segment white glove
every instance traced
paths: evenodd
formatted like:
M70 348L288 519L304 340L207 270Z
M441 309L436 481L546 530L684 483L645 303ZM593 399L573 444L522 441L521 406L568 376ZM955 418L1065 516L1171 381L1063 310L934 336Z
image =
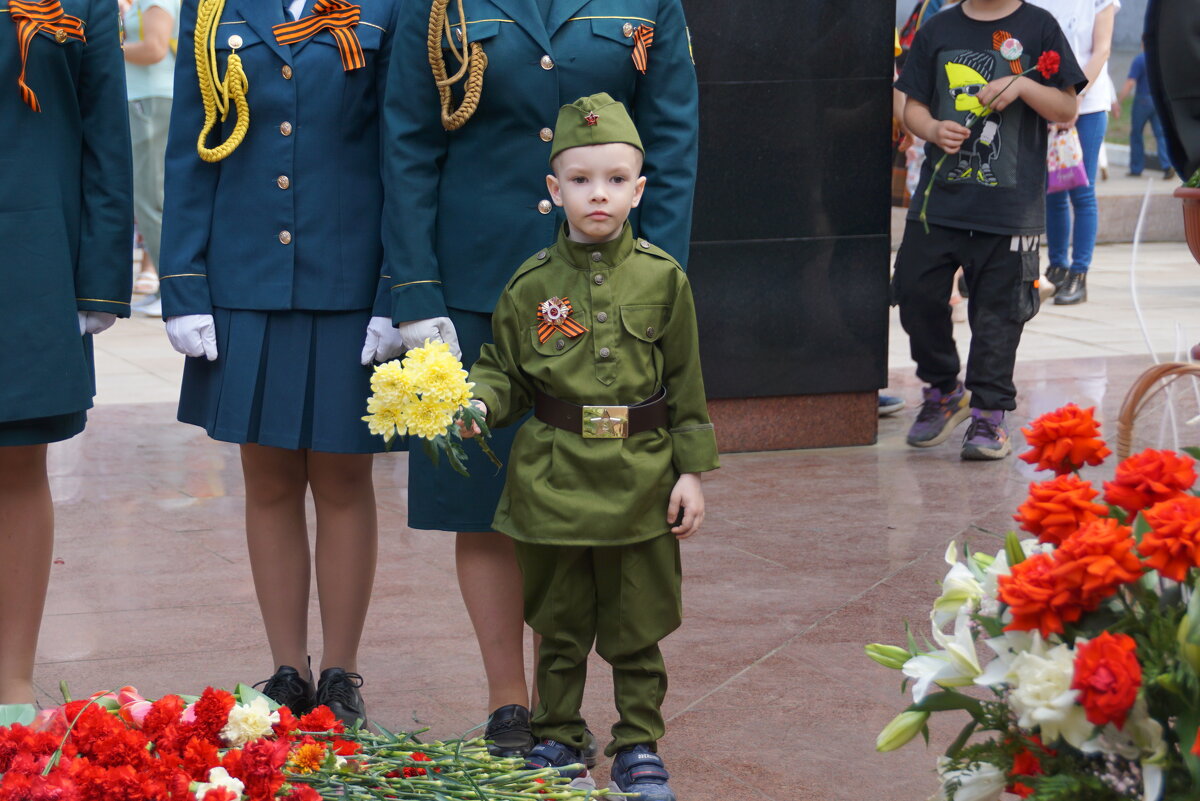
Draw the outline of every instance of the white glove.
M440 317L400 323L397 327L406 349L412 349L424 346L426 339L445 342L456 359L461 359L462 354L457 335L452 321L446 317Z
M217 348L214 319L211 314L193 314L169 317L166 321L166 332L171 345L178 352L187 356L198 358L203 357L210 361L217 360Z
M98 334L106 330L114 324L116 319L116 314L94 311L77 311L78 321L81 336L87 334Z
M373 316L370 320L366 330L366 334L361 359L362 365L370 365L373 361L382 363L400 357L405 349L404 340L400 333L392 324L390 317Z

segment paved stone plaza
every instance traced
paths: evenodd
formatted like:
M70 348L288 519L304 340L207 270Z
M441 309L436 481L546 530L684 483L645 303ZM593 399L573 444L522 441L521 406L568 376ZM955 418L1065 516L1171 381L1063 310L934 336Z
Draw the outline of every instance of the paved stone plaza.
M1023 462L962 463L956 439L928 451L906 448L903 437L921 392L893 309L890 347L891 391L909 401L910 410L880 422L878 445L858 448L725 455L722 469L706 479L708 516L704 532L684 544L685 623L664 645L672 684L666 703L668 733L661 745L680 797L691 801L749 799L785 801L921 801L935 791L932 761L953 734L937 729L930 750L917 742L892 755L874 753L875 734L904 704L897 676L862 655L866 641L900 642L906 618L921 628L945 568L941 558L949 540L998 544L1032 474ZM148 697L261 680L272 672L245 553L241 473L236 446L209 440L201 430L173 421L182 359L169 348L160 320L125 320L97 339L98 405L83 436L51 448L51 472L57 507L57 548L36 673L41 703L55 700L60 679L77 695L133 683ZM456 586L451 535L406 528L406 459L383 454L374 468L382 527L379 572L360 665L369 715L391 729L432 728L434 735L457 735L485 720L483 669ZM1011 428L1068 401L1095 406L1110 438L1122 397L1133 378L1152 362L1130 304L1129 245L1098 247L1085 305L1044 308L1026 330L1016 373L1021 402ZM1200 340L1200 270L1181 243L1143 245L1136 275L1153 348L1168 360ZM586 718L602 740L614 719L606 665L593 656L594 681L585 701ZM315 602L310 630L320 642ZM955 326L965 353L967 327Z

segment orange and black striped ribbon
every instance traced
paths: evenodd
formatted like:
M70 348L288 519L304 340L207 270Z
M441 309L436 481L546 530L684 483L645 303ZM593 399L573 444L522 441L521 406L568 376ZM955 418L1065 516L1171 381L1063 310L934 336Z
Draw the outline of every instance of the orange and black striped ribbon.
M308 39L322 30L329 30L336 40L340 53L344 71L351 71L365 66L365 56L354 28L360 21L360 6L341 0L319 0L315 5L312 14L294 21L273 26L277 44L289 45Z
M26 82L27 56L34 36L40 31L51 32L60 44L70 38L86 43L82 20L66 14L59 0L9 0L8 7L13 21L17 26L21 71L18 81L23 101L35 112L41 112L41 105L35 93Z
M1006 31L1002 30L998 30L993 33L993 49L999 51L1004 42L1013 37ZM1010 69L1013 74L1020 75L1023 71L1021 65L1019 56L1018 58L1008 62Z
M589 330L572 317L573 309L568 298L564 297L560 301L568 310L567 316L557 323L548 322L544 318L540 306L537 313L539 321L538 335L539 343L545 343L556 331L560 331L569 338L574 338Z
M653 43L654 31L652 27L642 24L635 31L633 35L633 51L632 58L635 66L642 74L646 74L648 61L648 49Z

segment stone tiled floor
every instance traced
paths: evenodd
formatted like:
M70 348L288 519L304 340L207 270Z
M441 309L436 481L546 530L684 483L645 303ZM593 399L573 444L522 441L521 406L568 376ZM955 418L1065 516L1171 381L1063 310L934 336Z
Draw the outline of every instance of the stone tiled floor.
M901 640L903 620L924 621L944 568L941 557L949 540L998 544L1032 473L1014 458L1000 464L961 463L953 443L924 451L903 444L908 415L880 421L879 444L871 447L724 456L722 469L707 479L709 516L704 533L684 544L686 622L664 645L672 681L666 704L670 730L662 745L682 800L920 801L932 793L935 749L915 745L881 756L873 751L875 733L904 705L897 676L863 657L864 642ZM156 321L134 319L99 338L100 402L84 435L51 449L58 522L56 557L36 676L43 703L52 702L62 679L77 693L133 683L149 696L259 680L271 671L244 551L240 469L235 446L210 441L200 430L173 422L179 365ZM431 727L437 735L456 735L483 721L485 697L480 660L456 589L449 535L405 528L406 460L382 455L375 468L382 532L378 579L361 661L371 715L390 728ZM1129 308L1127 247L1102 248L1085 306L1048 307L1031 325L1021 351L1017 424L1069 400L1096 406L1109 432L1127 385L1150 362ZM1153 245L1142 250L1142 295L1157 351L1167 354L1200 338L1200 271L1181 245ZM599 734L614 722L606 666L594 657L593 683L585 699L585 715ZM907 360L907 340L893 324L891 389L914 403L920 391ZM952 735L939 728L935 746ZM320 633L314 604L311 631Z

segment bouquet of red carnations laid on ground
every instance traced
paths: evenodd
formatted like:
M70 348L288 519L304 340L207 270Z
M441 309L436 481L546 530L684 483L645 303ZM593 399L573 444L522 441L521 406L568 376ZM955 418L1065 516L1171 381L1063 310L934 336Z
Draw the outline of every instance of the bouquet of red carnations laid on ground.
M1200 561L1200 499L1196 492L1195 449L1184 453L1149 449L1124 460L1101 492L1078 474L1085 465L1098 465L1109 455L1091 411L1072 404L1039 418L1023 431L1031 449L1020 458L1056 476L1033 484L1015 519L1030 539L1011 532L999 552L946 551L950 568L931 612L932 640L922 649L910 630L905 647L871 644L866 651L877 663L903 671L915 701L879 734L877 749L897 749L921 732L928 739L927 719L935 712L958 710L970 717L937 765L945 801L995 801L1006 791L1034 801L1189 801L1200 798ZM993 654L989 663L980 657L980 644Z
M324 705L299 718L255 690L240 684L234 693L209 687L198 697L168 695L151 702L131 687L78 700L36 714L27 706L24 720L0 727L0 801L245 801L347 799L458 801L462 799L583 799L584 792L574 790L554 770L526 771L521 760L492 758L481 740L420 743L413 734L374 733L357 727L347 731Z

